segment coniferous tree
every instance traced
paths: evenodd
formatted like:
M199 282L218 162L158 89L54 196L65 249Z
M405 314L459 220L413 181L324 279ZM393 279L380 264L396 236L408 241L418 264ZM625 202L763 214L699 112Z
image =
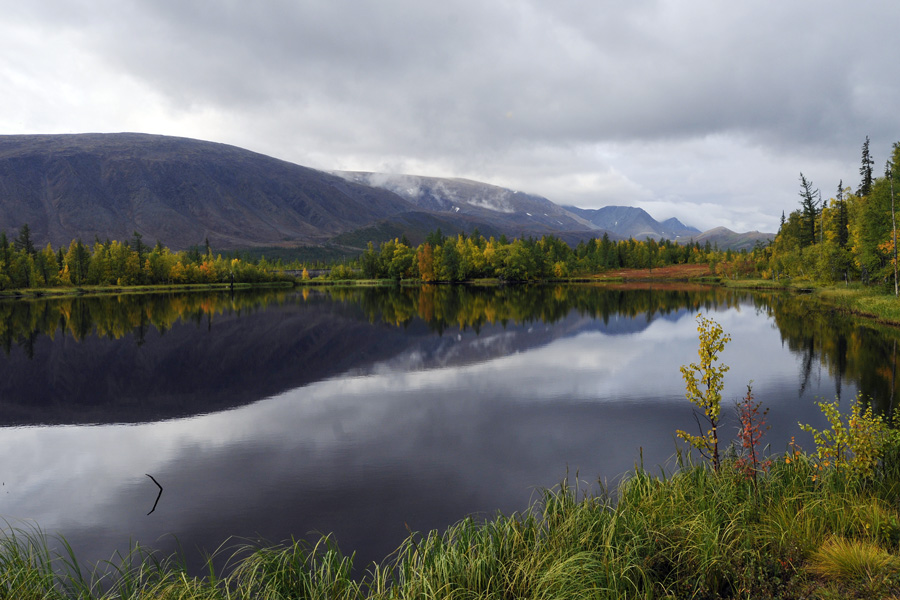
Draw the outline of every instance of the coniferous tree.
M4 265L8 265L10 261L10 249L8 240L6 232L0 232L0 262L4 263Z
M895 211L894 196L893 173L894 169L892 163L889 159L886 164L885 176L888 180L890 184L890 197L891 215L892 237L893 263L894 287L895 296L900 296L900 284L898 284L898 271L897 232ZM895 144L893 149L897 150L897 144Z
M840 180L836 199L837 201L837 241L840 248L846 247L849 240L849 231L848 227L849 223L848 213L843 194L844 193L842 180Z
M815 223L818 213L816 196L819 194L819 190L813 190L813 185L812 181L806 179L802 172L800 173L801 187L800 195L801 199L802 222L800 234L800 249L815 244Z
M36 249L31 238L30 229L27 223L26 223L20 228L19 235L14 242L16 250L23 251L32 256L36 254Z
M871 192L873 180L873 171L874 161L869 152L869 137L867 136L862 148L862 152L860 172L861 180L860 185L857 191L857 196L868 196Z

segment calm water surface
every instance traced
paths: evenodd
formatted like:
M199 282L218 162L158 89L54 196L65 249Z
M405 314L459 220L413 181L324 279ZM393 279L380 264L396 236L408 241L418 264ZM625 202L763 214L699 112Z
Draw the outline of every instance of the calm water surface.
M780 452L792 436L811 447L797 421L824 425L814 400L839 396L846 403L862 390L883 410L894 404L897 331L872 328L817 310L805 298L692 287L614 288L581 286L469 290L459 287L346 289L154 296L0 303L0 453L0 515L15 524L34 523L47 532L63 534L86 563L105 559L134 540L169 553L180 545L193 565L232 536L277 542L318 532L333 532L344 552L357 551L357 565L384 558L412 531L440 529L468 515L524 510L540 488L557 485L567 472L587 482L612 481L633 467L642 450L645 466L671 464L675 429L697 429L678 368L697 359L696 313L714 317L733 338L721 358L729 365L724 396L729 405L743 396L751 379L755 395L770 409L768 441ZM165 488L156 508L149 516L158 492L148 473ZM726 410L726 431L733 431L734 417Z

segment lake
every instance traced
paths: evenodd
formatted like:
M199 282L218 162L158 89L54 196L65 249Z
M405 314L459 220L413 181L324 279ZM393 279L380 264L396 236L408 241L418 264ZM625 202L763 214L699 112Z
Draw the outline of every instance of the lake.
M193 569L208 551L243 540L277 542L332 531L344 553L357 552L357 567L388 556L411 531L440 530L466 516L525 510L541 488L555 486L568 474L596 490L598 479L612 485L642 457L646 469L674 469L675 429L697 430L678 367L696 360L698 311L717 320L732 337L721 359L732 368L725 377L723 438L737 431L732 407L752 379L755 398L769 408L767 441L775 452L783 451L793 435L809 451L813 442L797 423L825 424L814 401L839 397L845 407L861 391L883 412L895 406L897 329L871 326L819 308L808 297L778 293L753 293L713 287L658 284L628 286L362 287L97 297L0 301L0 515L14 526L38 525L46 533L64 535L84 563L106 559L136 541L170 554L180 546ZM158 489L149 474L165 489L157 502Z

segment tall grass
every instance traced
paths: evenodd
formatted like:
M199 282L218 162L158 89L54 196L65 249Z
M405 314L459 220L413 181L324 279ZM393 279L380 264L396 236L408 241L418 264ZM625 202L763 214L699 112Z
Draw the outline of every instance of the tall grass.
M160 557L138 546L85 574L71 551L58 554L48 549L54 541L39 530L8 527L0 538L0 598L83 599L242 599L259 598L397 599L704 598L809 597L816 590L833 590L834 597L852 595L853 585L869 593L900 595L896 555L900 541L900 466L890 461L870 479L850 478L844 471L823 472L804 454L776 460L769 472L754 485L726 462L719 474L704 465L687 465L672 473L653 475L638 467L610 493L585 494L567 481L546 492L526 511L481 521L468 518L442 531L410 535L390 557L354 576L353 554L344 555L328 535L316 541L294 540L279 546L242 546L228 550L229 562L219 573L211 567L205 576L190 576L176 557Z
M0 598L19 598L23 600L61 598L56 586L56 575L53 569L53 558L48 546L44 543L45 537L42 531L36 527L26 528L16 527L6 521L4 534L0 539Z

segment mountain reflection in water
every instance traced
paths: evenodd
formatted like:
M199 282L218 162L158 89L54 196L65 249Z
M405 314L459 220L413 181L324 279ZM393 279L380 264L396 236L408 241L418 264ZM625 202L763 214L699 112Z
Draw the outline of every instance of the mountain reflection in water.
M664 463L674 452L673 430L695 428L678 367L696 359L696 312L712 315L733 337L722 358L730 366L723 398L737 401L752 378L756 397L769 407L773 450L781 450L792 435L802 440L797 421L822 425L814 398L851 397L861 388L885 408L893 401L895 330L873 329L784 295L735 292L720 288L656 286L634 289L582 286L472 288L428 286L405 288L334 288L316 290L0 302L0 335L7 352L0 360L0 450L4 454L0 516L33 519L45 530L63 533L85 560L102 560L132 540L171 552L177 540L197 561L196 547L212 552L230 535L279 541L313 532L335 532L343 550L358 551L358 562L384 558L412 530L441 528L471 513L523 510L538 487L556 485L568 470L589 481L615 478L633 466L642 448L646 467ZM147 516L158 490L144 474L152 473L166 489L156 510Z

